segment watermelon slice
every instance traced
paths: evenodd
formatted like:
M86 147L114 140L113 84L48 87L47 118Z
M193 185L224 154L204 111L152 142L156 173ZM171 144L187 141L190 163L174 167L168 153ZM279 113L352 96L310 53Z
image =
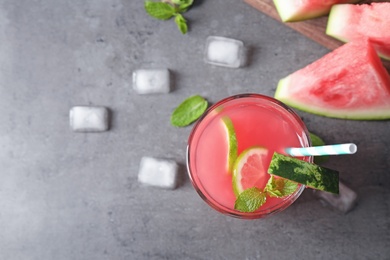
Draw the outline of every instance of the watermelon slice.
M377 3L357 5L348 4L334 5L331 10L325 33L344 42L360 39L362 37L368 37L371 41L374 47L382 58L390 60L390 2L385 2L381 3Z
M280 17L283 22L291 22L304 20L313 18L328 14L333 4L355 3L361 0L273 0L278 13Z
M390 119L390 78L380 59L369 41L365 40L364 41L352 42L347 43L324 56L318 60L280 80L275 93L275 98L293 107L316 114L330 117L359 120L379 120Z
M310 163L291 157L274 152L270 165L268 169L268 173L296 182L303 184L311 188L325 191L337 194L339 193L339 172L328 168L318 166L318 165Z

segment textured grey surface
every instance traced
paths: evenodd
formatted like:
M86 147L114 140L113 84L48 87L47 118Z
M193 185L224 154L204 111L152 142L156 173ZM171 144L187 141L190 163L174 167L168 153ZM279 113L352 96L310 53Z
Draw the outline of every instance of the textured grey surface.
M221 215L209 208L193 190L184 168L186 143L191 127L179 129L169 126L170 113L180 101L193 94L203 95L212 103L229 95L251 91L273 96L278 79L322 56L327 50L238 0L218 0L200 1L184 16L190 21L190 32L184 36L178 32L173 21L156 21L145 14L142 0L91 0L87 1L65 0L0 0L0 211L0 259L56 259L60 260L71 259L390 259L390 150L390 122L359 122L331 119L299 112L310 130L323 137L327 143L356 142L359 148L357 155L331 158L327 166L339 170L345 183L359 194L359 202L355 209L344 215L319 202L308 189L287 211L264 220L244 221ZM243 41L249 49L250 57L248 66L241 69L220 68L205 64L202 58L204 42L209 35L225 36ZM173 191L144 187L137 182L139 162L143 155L173 159L182 165L180 186ZM111 131L100 133L73 133L69 127L69 109L76 105L108 106L111 116ZM170 94L139 96L131 88L131 71L141 68L169 68L174 76L174 91Z

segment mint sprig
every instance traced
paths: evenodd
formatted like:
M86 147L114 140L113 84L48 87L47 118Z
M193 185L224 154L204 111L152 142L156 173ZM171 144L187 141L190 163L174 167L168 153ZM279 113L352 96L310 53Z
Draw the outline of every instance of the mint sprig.
M265 190L270 197L275 197L279 198L287 196L291 194L297 189L298 185L298 183L282 178L275 178L272 174L270 178L266 185Z
M165 20L169 19L173 16L175 12L175 8L171 5L167 3L159 2L146 1L145 4L145 9L148 14L153 17L160 20Z
M175 108L171 115L171 116L170 120L172 125L178 127L182 127L186 126L190 124L196 120L204 113L208 106L208 104L207 100L202 97L198 95L193 95L195 96L191 96L183 101L179 106Z
M238 198L236 200L234 208L242 212L252 212L256 210L262 205L265 203L266 199L266 194L259 189L259 188L254 187L245 190L239 194Z
M267 195L270 197L274 197L281 198L289 195L295 192L298 186L298 184L289 180L281 178L275 178L272 174L266 185L266 187L262 190L256 187L249 188L240 193L235 202L234 208L242 212L253 212L260 208L266 201Z
M176 22L178 29L182 32L180 33L184 34L188 31L188 27L185 19L184 18L181 14L177 14L175 17L175 24Z
M193 0L162 0L159 2L149 1L145 1L144 7L147 13L154 18L161 20L167 20L175 16L174 20L178 28L182 34L186 34L188 30L187 20L183 17L182 13L186 12L190 7L193 3Z

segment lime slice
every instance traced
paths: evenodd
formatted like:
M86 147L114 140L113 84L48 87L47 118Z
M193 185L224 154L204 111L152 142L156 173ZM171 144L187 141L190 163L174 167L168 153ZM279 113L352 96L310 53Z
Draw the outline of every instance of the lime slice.
M268 173L282 177L305 185L308 187L337 194L339 193L339 172L334 170L323 167L294 158L280 154L274 152L268 171Z
M226 167L228 172L231 173L233 169L235 161L237 157L237 153L238 147L236 135L234 127L232 122L230 118L226 116L223 116L222 119L227 138L228 152L227 164Z
M264 162L268 154L268 150L262 147L252 147L242 152L236 160L233 170L233 176L232 180L233 186L233 190L236 197L245 190L251 188L255 187L263 189L267 182L268 178Z

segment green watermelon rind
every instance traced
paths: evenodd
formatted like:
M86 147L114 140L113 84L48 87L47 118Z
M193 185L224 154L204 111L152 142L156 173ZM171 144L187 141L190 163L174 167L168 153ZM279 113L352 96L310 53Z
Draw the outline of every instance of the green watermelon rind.
M330 12L331 6L327 8L314 10L306 10L310 8L303 9L305 8L302 8L298 10L294 10L294 1L277 0L273 0L274 4L279 15L283 23L284 22L294 22L306 20L326 15ZM355 3L361 0L350 0L345 2L346 3Z
M342 42L346 43L350 41L349 39L342 35L343 26L340 25L344 24L344 21L349 19L349 12L348 14L345 10L346 8L347 10L349 5L345 4L337 4L333 5L329 13L328 22L327 20L326 32L325 30L326 35L330 36ZM378 56L386 60L390 60L390 56L384 54L379 51L376 52L378 52Z
M307 12L300 11L295 13L293 9L293 5L292 1L273 0L275 6L278 13L280 17L283 22L291 22L305 20L319 16L326 14L327 13L309 12L311 13Z
M294 158L274 152L270 165L268 169L268 173L274 175L296 182L300 183L308 187L319 190L330 192L335 194L339 194L339 173L338 171L323 167Z
M289 84L291 75L280 80L277 87L274 97L284 103L292 107L303 111L322 116L334 118L354 120L385 120L390 119L390 107L372 108L364 108L356 110L354 109L342 109L320 108L316 106L308 104L296 99L288 93ZM307 91L306 89L301 91Z
M340 25L344 19L348 18L345 16L347 15L343 9L345 9L347 5L338 4L337 5L333 5L331 9L329 14L325 33L330 36L335 38L343 42L348 42L348 39L345 38L340 35L340 32L342 28Z

